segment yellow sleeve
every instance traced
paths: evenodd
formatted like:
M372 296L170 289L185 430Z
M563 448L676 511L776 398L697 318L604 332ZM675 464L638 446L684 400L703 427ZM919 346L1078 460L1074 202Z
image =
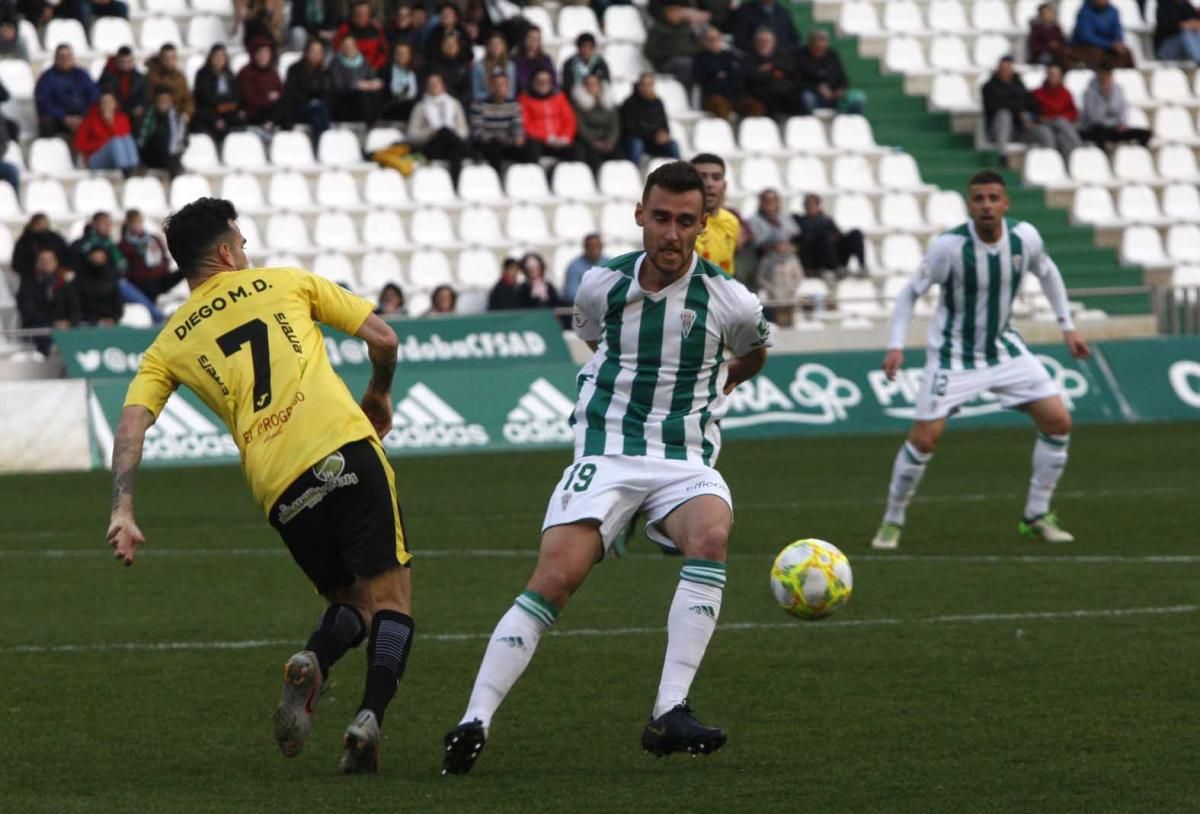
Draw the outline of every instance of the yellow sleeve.
M178 382L152 345L144 354L138 370L127 391L124 406L138 405L146 407L157 418L168 399L178 386Z
M314 320L353 336L360 329L374 309L374 305L369 301L352 293L324 278L311 273L298 271L297 275L299 284L308 297L311 304L311 313Z

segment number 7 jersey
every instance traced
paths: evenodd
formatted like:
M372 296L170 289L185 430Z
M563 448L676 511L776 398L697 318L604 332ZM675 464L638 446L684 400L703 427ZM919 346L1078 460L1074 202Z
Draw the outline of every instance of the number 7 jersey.
M299 269L273 268L220 273L202 283L175 312L146 352L126 395L125 406L141 405L158 417L170 394L181 384L191 389L228 427L240 451L245 474L256 499L268 511L285 489L307 468L345 444L375 435L372 425L330 363L318 322L354 335L372 312L372 304L324 279Z

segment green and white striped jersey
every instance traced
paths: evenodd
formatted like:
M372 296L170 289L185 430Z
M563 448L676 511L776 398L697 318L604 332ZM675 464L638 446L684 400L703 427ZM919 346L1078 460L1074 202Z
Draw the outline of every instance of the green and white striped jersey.
M1057 267L1045 252L1042 238L1030 223L1005 219L1001 238L996 244L987 244L978 237L973 222L968 222L937 237L933 242L913 283L917 295L922 294L935 284L940 284L941 294L936 316L930 326L927 364L950 370L975 369L995 365L1028 352L1022 339L1010 325L1012 303L1024 274L1034 274L1041 282L1051 276L1060 279Z
M720 447L719 421L727 409L723 392L725 349L740 357L771 344L770 329L757 296L694 253L690 272L660 292L646 292L639 284L637 276L646 253L636 252L617 257L585 273L575 300L574 329L583 340L598 343L598 350L577 376L578 399L571 421L576 436L575 456L617 454L686 460L714 464Z

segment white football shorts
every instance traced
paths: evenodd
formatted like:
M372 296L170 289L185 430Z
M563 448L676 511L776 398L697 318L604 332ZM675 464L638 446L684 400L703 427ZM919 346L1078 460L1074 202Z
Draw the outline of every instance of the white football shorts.
M658 527L659 523L677 507L700 495L714 495L720 498L733 510L731 492L717 469L695 462L643 456L597 455L578 458L566 468L550 497L542 529L589 520L598 522L605 551L609 550L615 539L639 510L645 514L647 537L665 548L677 548Z
M981 394L989 391L996 396L1003 407L1011 409L1025 404L1061 394L1060 388L1039 360L1027 352L996 365L963 370L948 370L939 368L936 364L925 367L917 399L915 421L931 421L948 417Z

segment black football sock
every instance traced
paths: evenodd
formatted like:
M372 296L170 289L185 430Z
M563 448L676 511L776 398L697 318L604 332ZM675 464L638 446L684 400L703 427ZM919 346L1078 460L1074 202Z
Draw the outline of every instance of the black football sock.
M348 605L340 604L332 604L327 607L307 643L306 649L316 653L323 680L327 679L331 668L348 650L359 645L365 636L366 629L357 611Z
M400 678L403 674L411 647L414 628L413 618L405 614L389 610L379 610L374 615L368 649L368 663L364 694L359 710L368 709L375 713L377 721L382 725L385 710L395 693Z

